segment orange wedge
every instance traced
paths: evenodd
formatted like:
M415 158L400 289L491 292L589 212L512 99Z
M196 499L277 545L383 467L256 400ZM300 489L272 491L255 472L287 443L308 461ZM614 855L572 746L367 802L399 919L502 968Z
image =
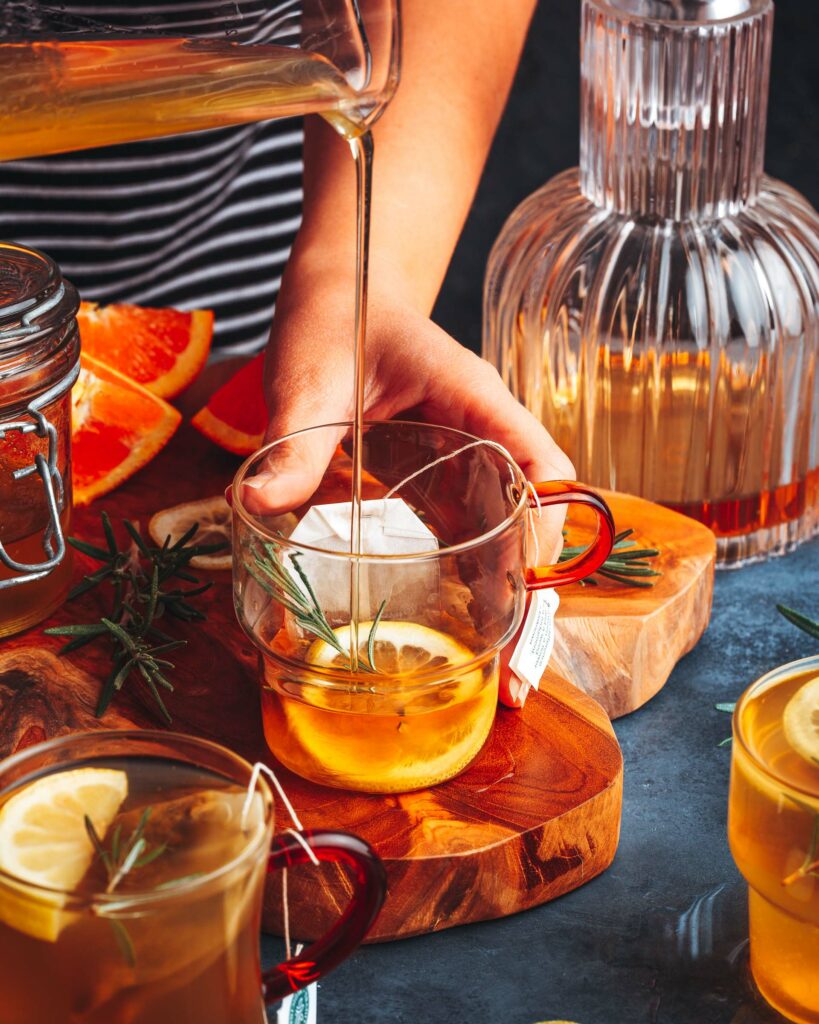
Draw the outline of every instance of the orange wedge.
M227 382L213 394L207 405L193 417L192 424L203 434L218 445L239 455L251 454L261 446L267 422L267 412L263 395L263 371L264 353L260 354L245 365Z
M129 378L84 353L80 375L72 394L72 450L74 498L75 505L85 505L119 485L148 463L166 445L181 421L181 414L166 402Z
M156 309L127 305L100 306L95 303L83 302L77 315L83 352L128 376L159 397L171 398L178 394L194 380L204 365L210 350L214 319L212 311L202 310L183 312L173 309Z

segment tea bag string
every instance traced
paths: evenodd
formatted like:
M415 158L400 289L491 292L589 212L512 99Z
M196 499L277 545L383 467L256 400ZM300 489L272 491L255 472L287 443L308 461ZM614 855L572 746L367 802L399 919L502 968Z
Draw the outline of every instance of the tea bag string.
M425 465L404 478L386 493L384 500L391 498L409 482L431 469L469 450L479 446L487 446L496 450L511 462L515 462L508 450L498 442L486 439L481 439L469 443L456 450ZM526 479L526 488L533 500L534 507L527 508L527 524L532 534L535 558L534 564L539 564L539 545L537 533L533 519L534 510L539 520L542 515L542 507L541 500L532 482Z
M241 815L241 827L243 832L247 832L248 818L259 777L262 773L271 781L295 828L289 828L285 830L303 847L312 863L317 867L320 863L315 853L310 847L302 834L303 826L291 802L273 770L260 762L256 762L253 766ZM282 897L284 936L287 960L291 958L292 953L289 916L287 868L282 870Z

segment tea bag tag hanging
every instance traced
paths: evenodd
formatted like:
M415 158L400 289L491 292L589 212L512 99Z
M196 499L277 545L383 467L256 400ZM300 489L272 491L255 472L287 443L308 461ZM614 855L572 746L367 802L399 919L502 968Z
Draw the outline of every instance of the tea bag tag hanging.
M361 553L368 555L392 555L432 553L438 550L438 541L404 500L396 498L364 500L361 507ZM433 588L436 566L430 562L420 561L417 565L403 564L393 568L388 564L372 565L365 562L361 566L359 582L359 603L361 618L373 618L382 602L400 591L403 600L423 600ZM289 536L291 542L349 555L352 511L351 501L312 506ZM350 570L347 560L329 558L306 551L296 557L315 594L318 604L328 617L349 617ZM298 573L290 571L295 583L305 589Z
M316 1024L317 1018L317 983L314 982L305 988L291 995L284 998L276 1013L276 1024ZM300 953L303 947L296 946L296 956Z
M509 661L509 668L527 688L538 690L540 681L550 659L555 639L555 614L559 605L559 595L553 590L537 590L532 592L528 610L522 631L514 651Z

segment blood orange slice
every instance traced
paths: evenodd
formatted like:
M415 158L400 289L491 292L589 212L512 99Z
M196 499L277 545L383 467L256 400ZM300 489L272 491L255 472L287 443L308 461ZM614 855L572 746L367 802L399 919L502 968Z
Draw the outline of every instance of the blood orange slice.
M250 454L260 447L267 423L267 412L263 395L263 370L264 354L262 353L244 366L212 396L207 405L193 417L192 423L204 435L225 449L240 455Z
M200 373L209 353L213 331L213 312L204 310L184 312L173 309L154 309L122 304L104 306L83 302L78 313L78 321L83 352L128 376L161 398L171 398L180 393Z
M72 394L73 425L72 430L74 504L84 505L115 488L145 465L164 447L179 425L181 414L166 402L129 378L84 353L81 372Z

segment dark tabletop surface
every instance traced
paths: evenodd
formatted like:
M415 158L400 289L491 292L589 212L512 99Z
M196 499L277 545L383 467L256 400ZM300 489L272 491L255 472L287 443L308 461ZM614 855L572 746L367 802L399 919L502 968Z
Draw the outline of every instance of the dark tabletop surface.
M730 750L717 744L730 733L730 717L713 709L716 702L735 700L751 681L778 664L816 653L816 643L776 615L776 601L818 614L819 540L783 558L717 575L712 623L697 648L680 662L662 692L646 707L614 724L626 760L622 834L618 854L608 871L584 887L548 905L505 919L363 949L319 987L319 1024L523 1024L556 1019L588 1024L771 1024L782 1019L759 1003L748 982L745 888L728 852L725 829ZM280 940L263 940L265 962L281 956Z

